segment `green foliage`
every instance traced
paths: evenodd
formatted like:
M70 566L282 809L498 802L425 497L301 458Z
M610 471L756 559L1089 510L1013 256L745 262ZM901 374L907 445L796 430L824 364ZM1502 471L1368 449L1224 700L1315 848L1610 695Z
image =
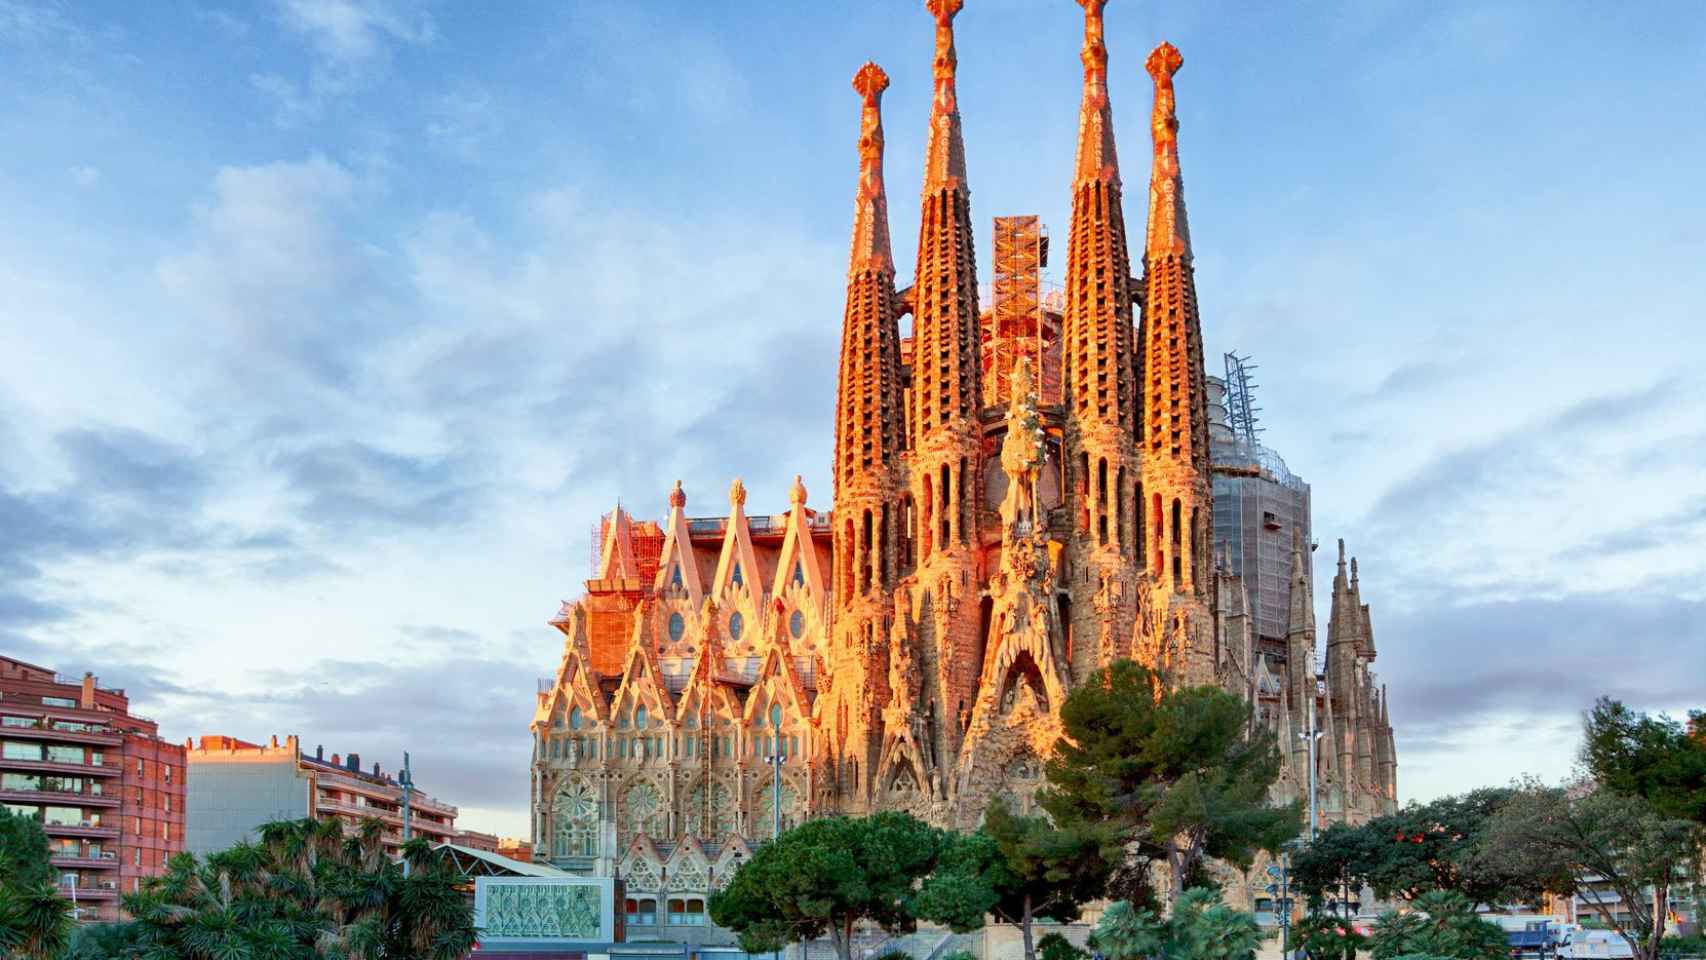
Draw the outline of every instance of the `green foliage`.
M224 960L281 960L321 956L362 960L405 957L432 960L461 960L475 943L472 913L458 888L459 875L418 837L403 849L412 873L405 879L402 867L384 855L381 823L370 818L356 836L345 838L340 824L309 819L263 825L259 844L241 844L199 861L188 853L172 857L163 876L146 881L141 891L124 896L124 906L134 919L80 934L71 956L123 960L190 957Z
M1406 808L1357 827L1335 824L1317 835L1315 843L1299 851L1293 860L1293 883L1315 905L1327 894L1343 887L1357 889L1366 881L1382 898L1414 899L1431 890L1451 890L1464 894L1472 903L1485 905L1536 899L1542 891L1540 881L1521 866L1495 853L1486 842L1496 812L1515 794L1514 788L1484 788Z
M1706 957L1706 935L1695 935L1683 937L1666 937L1659 944L1659 956L1665 958L1675 958L1681 960Z
M943 955L939 960L978 960L977 956L969 950L956 950Z
M982 827L974 834L949 838L939 869L934 872L913 901L914 916L948 926L957 933L982 927L985 914L1025 927L1028 939L1031 921L1045 916L1061 923L1076 920L1084 903L1102 897L1111 857L1119 856L1117 846L1104 847L1104 835L1088 828L1058 829L1046 817L1018 815L1002 798L988 806Z
M1051 932L1038 939L1036 946L1037 952L1041 960L1089 960L1089 953L1073 944L1058 932Z
M1502 960L1509 954L1508 938L1499 926L1478 916L1472 903L1463 895L1454 891L1435 890L1419 896L1410 911L1404 913L1388 912L1377 919L1368 942L1371 955L1377 960L1395 960L1400 957L1418 955L1466 960Z
M1292 934L1294 947L1304 949L1311 958L1345 957L1349 960L1365 946L1366 938L1344 919L1326 914L1315 914L1304 918L1294 926Z
M1617 700L1601 697L1585 719L1581 759L1593 779L1605 788L1646 799L1660 816L1706 825L1706 712L1690 712L1689 726L1663 715L1655 717L1631 710ZM1690 726L1701 732L1691 736Z
M1642 960L1655 958L1667 917L1654 909L1653 887L1662 903L1668 890L1682 878L1697 876L1703 831L1694 821L1666 817L1642 797L1604 788L1549 788L1531 782L1501 809L1492 829L1491 845L1497 855L1539 879L1547 890L1560 894L1578 893L1578 878L1595 874L1602 879L1593 886L1580 888L1586 905L1583 914L1594 911L1600 885L1608 886L1623 901L1618 910L1603 912L1600 918L1623 937Z
M71 929L70 903L55 891L56 873L51 866L48 840L40 824L31 817L14 815L4 807L0 807L0 956L26 958L56 957L65 947Z
M911 905L916 885L930 875L949 842L946 834L904 813L886 812L863 818L829 817L810 820L760 847L739 869L724 889L712 895L708 908L713 921L734 931L747 952L768 952L794 942L829 935L842 958L848 957L853 924L871 920L892 933L914 928Z
M1109 905L1091 937L1091 944L1109 960L1142 960L1153 957L1165 957L1169 960L1252 960L1264 936L1252 915L1226 907L1216 891L1195 888L1186 891L1176 900L1171 915L1164 920L1151 911L1122 901Z
M915 960L912 956L904 950L896 949L891 949L877 956L874 960Z
M1116 840L1135 845L1136 861L1162 860L1169 864L1176 897L1208 856L1247 868L1257 850L1275 850L1299 831L1300 806L1271 807L1267 790L1279 775L1280 757L1270 732L1251 726L1249 710L1239 697L1209 686L1171 690L1159 676L1132 661L1117 661L1072 691L1060 710L1064 732L1046 769L1050 785L1041 798L1045 808L1062 826L1107 830Z

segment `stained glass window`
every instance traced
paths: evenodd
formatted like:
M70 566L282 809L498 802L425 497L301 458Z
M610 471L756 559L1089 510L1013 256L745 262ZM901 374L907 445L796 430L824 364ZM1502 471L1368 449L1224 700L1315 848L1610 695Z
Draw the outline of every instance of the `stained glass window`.
M789 621L789 627L792 637L798 639L803 635L805 624L803 613L796 609L791 613Z
M744 622L742 614L738 611L731 614L729 621L729 634L731 638L738 641L741 637L744 626Z
M679 612L671 614L668 623L668 633L672 642L680 641L685 631L684 619Z

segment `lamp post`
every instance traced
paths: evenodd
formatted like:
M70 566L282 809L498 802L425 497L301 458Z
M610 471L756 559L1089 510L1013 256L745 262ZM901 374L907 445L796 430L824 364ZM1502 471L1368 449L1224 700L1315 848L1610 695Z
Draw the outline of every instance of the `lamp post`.
M782 742L779 731L775 741L775 747L766 759L766 763L771 766L773 774L772 790L773 794L773 840L779 838L781 826L781 765L783 761ZM781 951L779 947L775 952L775 960L781 960Z
M409 753L405 750L403 765L398 781L402 788L403 795L402 816L402 838L405 846L411 838L412 802L413 787ZM410 864L405 850L403 858L403 872L406 879L410 874Z

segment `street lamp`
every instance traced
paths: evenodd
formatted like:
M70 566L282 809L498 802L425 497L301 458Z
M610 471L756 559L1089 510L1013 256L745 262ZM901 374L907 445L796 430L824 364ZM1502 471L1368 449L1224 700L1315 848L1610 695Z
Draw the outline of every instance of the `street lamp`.
M398 780L403 792L402 820L402 839L405 847L411 838L412 796L414 789L410 767L409 753L405 750L403 765ZM410 864L405 850L403 856L403 874L406 879L410 874Z

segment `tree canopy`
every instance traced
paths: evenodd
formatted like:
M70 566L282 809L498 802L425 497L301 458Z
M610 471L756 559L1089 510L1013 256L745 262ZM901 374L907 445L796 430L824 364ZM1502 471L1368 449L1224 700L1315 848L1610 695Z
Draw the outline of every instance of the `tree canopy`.
M1359 888L1365 881L1380 897L1413 900L1432 890L1456 891L1478 906L1532 900L1541 893L1541 882L1519 865L1492 854L1486 842L1494 815L1516 792L1514 788L1484 788L1412 806L1354 827L1336 823L1318 835L1314 844L1299 851L1293 859L1293 882L1315 904L1326 893L1342 887Z
M1171 913L1164 919L1149 909L1120 900L1108 906L1091 937L1091 945L1110 960L1143 960L1154 957L1166 957L1172 960L1252 960L1264 936L1253 916L1224 906L1217 891L1195 887L1184 892L1175 902Z
M1396 960L1401 957L1420 956L1461 960L1502 960L1510 953L1507 937L1499 926L1477 915L1474 904L1462 894L1452 890L1434 890L1421 895L1414 901L1412 909L1403 913L1387 912L1377 920L1368 939L1369 952L1377 960Z
M929 876L950 844L948 835L905 813L885 812L862 818L827 817L810 820L760 847L737 871L726 887L712 896L708 907L713 921L734 931L747 952L768 952L797 941L829 935L841 960L849 960L854 925L869 920L894 933L909 930L915 925L911 908L916 885Z
M1580 783L1567 789L1530 783L1499 810L1489 838L1493 855L1536 878L1547 890L1560 894L1580 894L1589 909L1626 940L1641 960L1656 959L1667 920L1666 911L1654 906L1668 902L1668 889L1697 875L1702 832L1693 821L1664 816L1640 796Z
M259 843L243 843L200 860L186 853L171 858L164 875L146 881L140 891L123 897L132 921L90 931L79 938L72 959L135 960L200 957L228 960L291 960L313 957L377 960L408 957L429 960L461 960L473 946L476 937L471 910L458 886L459 876L424 840L415 839L403 848L411 873L385 855L380 821L367 819L356 836L346 837L339 822L307 819L272 823L261 827Z
M13 814L0 805L0 955L39 958L56 956L66 943L71 924L70 903L56 892L48 840L40 824L32 818Z
M1663 715L1655 717L1629 709L1619 701L1601 697L1586 717L1581 758L1591 778L1605 788L1646 799L1658 815L1706 824L1706 712L1691 711L1687 725Z
M1119 856L1118 846L1104 848L1104 835L1088 829L1058 829L1046 817L1017 815L1003 798L988 806L983 824L976 833L950 838L938 868L920 890L912 910L918 918L944 924L959 933L982 926L985 913L1021 927L1027 960L1036 959L1036 947L1032 939L1032 921L1043 916L1062 923L1076 920L1084 904L1103 896L1111 858Z
M1057 824L1109 828L1120 841L1132 845L1137 860L1167 863L1174 899L1201 873L1205 856L1248 868L1257 850L1275 850L1299 832L1300 805L1271 806L1267 791L1278 776L1281 760L1271 733L1252 724L1249 707L1240 697L1211 686L1169 690L1163 678L1137 663L1124 659L1098 671L1069 694L1060 711L1064 732L1046 769L1049 785L1040 800Z

